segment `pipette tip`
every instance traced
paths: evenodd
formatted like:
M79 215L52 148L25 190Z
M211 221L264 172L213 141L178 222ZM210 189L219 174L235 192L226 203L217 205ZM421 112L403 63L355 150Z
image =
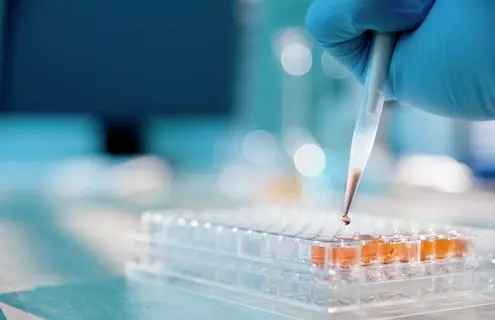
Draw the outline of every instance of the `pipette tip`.
M343 212L342 221L343 225L350 225L351 219L348 215L361 178L363 170L359 168L353 168L349 170L349 174L346 189Z

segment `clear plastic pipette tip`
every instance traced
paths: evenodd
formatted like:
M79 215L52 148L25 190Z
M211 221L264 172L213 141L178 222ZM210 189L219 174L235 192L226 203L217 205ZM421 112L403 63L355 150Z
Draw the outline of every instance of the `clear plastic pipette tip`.
M365 169L375 141L381 114L384 102L384 96L380 91L385 81L396 40L396 35L388 33L377 33L374 38L371 46L369 60L369 67L364 88L364 94L352 140L349 168L344 203L342 221L346 225L350 224L351 219L347 216L350 210L363 173Z

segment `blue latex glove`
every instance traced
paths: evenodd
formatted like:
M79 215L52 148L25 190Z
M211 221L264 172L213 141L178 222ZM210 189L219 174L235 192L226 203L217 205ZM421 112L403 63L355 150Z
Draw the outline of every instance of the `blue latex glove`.
M474 120L482 120L495 119L495 0L314 0L307 15L307 24L310 31L319 43L333 56L356 75L359 80L363 82L369 49L369 30L385 32L401 32L391 63L386 93L403 104L415 106L429 112L444 116Z

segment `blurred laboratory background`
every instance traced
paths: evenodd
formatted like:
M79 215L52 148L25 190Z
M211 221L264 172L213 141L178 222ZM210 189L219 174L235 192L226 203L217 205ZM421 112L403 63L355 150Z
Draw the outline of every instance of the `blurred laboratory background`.
M15 290L62 282L54 279L75 279L121 271L127 252L126 234L137 225L138 215L143 209L231 207L272 204L300 204L338 211L343 199L350 143L362 88L353 77L314 42L305 28L305 13L311 0L229 0L171 1L83 0L67 1L1 0L0 79L0 250L9 254L9 276L2 280ZM395 215L428 215L433 218L490 223L490 214L495 214L495 191L492 187L495 176L495 122L473 123L441 118L409 107L387 105L377 143L358 195L356 211Z
M38 192L59 195L145 196L155 192L153 201L167 201L182 183L192 182L179 191L191 202L206 191L233 202L333 202L332 194L341 192L345 181L349 144L362 88L347 71L315 44L304 28L305 12L310 1L292 1L232 0L168 3L152 1L144 5L113 1L39 2L24 0L15 2L3 1L0 142L1 188L8 190ZM491 177L495 164L491 142L483 140L493 123L474 124L439 118L408 107L396 105L387 108L379 143L361 189L363 193L387 194L393 184L416 186L447 193L463 193Z
M315 44L304 28L304 14L310 1L221 0L192 3L162 4L155 0L142 6L127 2L117 4L112 1L77 1L73 3L39 3L25 0L13 3L5 0L2 45L0 151L3 189L77 195L89 193L128 196L156 193L156 199L165 201L183 182L193 182L179 192L191 201L206 191L235 202L332 202L332 195L343 190L351 134L362 88L347 71ZM384 195L396 184L419 187L446 193L464 193L481 184L488 186L494 172L495 161L489 137L492 123L468 123L436 117L412 108L394 105L387 108L379 143L361 189L363 193Z

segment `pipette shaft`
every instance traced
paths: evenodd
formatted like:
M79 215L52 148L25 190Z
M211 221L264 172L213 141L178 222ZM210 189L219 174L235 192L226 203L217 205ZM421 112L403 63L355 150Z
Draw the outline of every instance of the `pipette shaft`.
M376 33L372 41L369 56L367 73L364 86L364 91L358 117L354 131L351 146L348 175L343 212L343 222L348 225L351 219L347 217L350 210L363 173L365 169L374 144L385 99L381 91L386 80L391 59L396 40L396 35L391 33Z

